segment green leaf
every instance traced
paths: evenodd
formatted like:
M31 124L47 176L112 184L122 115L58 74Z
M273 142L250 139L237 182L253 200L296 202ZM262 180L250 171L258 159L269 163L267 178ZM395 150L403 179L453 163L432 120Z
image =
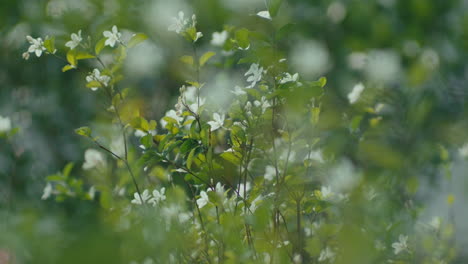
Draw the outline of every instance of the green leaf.
M194 58L192 56L184 55L186 56L182 56L180 59L181 62L182 60L182 62L187 64L191 66L194 64Z
M44 42L44 46L47 50L48 52L53 54L53 52L54 54L56 50L55 47L55 37L50 37L52 38L47 38Z
M68 51L66 56L67 60L68 61L70 65L75 66L77 65L76 52L73 50L69 50L71 51Z
M239 47L243 49L247 49L250 45L249 36L249 30L248 30L244 28L240 29L235 32L235 38Z
M191 150L195 147L199 146L198 145L197 141L193 139L188 139L181 145L180 149L180 153L183 154L185 154Z
M132 119L129 124L132 128L137 129L142 131L147 132L151 129L150 128L148 121L144 118L139 116Z
M209 51L205 53L201 56L199 63L202 68L208 60L216 54L215 52Z
M188 169L191 169L191 167L193 160L195 152L196 151L198 147L194 148L190 151L190 152L187 158L186 165Z
M66 177L68 177L74 166L74 163L70 162L64 167L62 174Z
M142 33L138 33L134 35L133 36L130 40L127 45L128 48L131 48L148 39L148 36Z
M106 38L101 38L103 39L100 39L97 43L95 47L95 54L98 55L99 55L102 50L105 46L105 44Z
M87 137L91 137L92 130L88 127L84 126L86 127L82 127L75 129L75 133L79 135Z
M68 64L69 65L65 65L62 69L62 72L64 72L74 69L76 69L76 67L72 65Z
M75 54L76 60L90 59L95 58L95 56L91 54L85 52L79 51L75 51Z
M102 86L103 85L99 82L94 80L92 81L87 83L86 86L88 88L94 88L96 87L101 88Z
M269 6L268 8L270 15L272 18L276 16L282 3L282 0L270 0Z
M151 147L153 143L153 138L151 134L148 134L144 136L140 139L141 144L147 149Z
M295 24L289 23L279 29L276 35L276 39L277 41L282 39L288 35L289 34L293 32L296 26Z
M234 153L230 152L225 152L220 155L220 156L227 161L228 161L234 164L235 165L239 165L240 163L240 158L235 155Z

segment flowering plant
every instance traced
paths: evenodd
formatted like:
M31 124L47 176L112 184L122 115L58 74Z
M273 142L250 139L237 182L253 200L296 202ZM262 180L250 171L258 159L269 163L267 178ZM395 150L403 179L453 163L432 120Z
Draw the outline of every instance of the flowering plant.
M392 209L400 202L390 199L391 192L378 196L380 189L404 190L407 196L413 195L403 182L371 179L363 165L335 144L332 131L344 134L351 148L361 143L366 148L376 147L363 140L375 137L383 118L382 107L375 107L363 98L366 92L364 84L358 83L348 95L348 106L336 116L327 97L327 79L305 80L297 73L291 74L286 58L278 47L289 32L290 25L277 26L277 14L282 1L269 1L268 9L258 13L256 18L271 26L271 32L254 32L245 28L227 27L221 33L215 32L211 43L216 49L199 54L199 44L204 34L199 31L195 14L189 19L180 11L168 29L183 37L194 52L181 56L180 61L188 69L187 80L180 88L177 103L163 117L151 119L141 114L140 109L128 99L132 91L122 88L121 68L129 50L148 38L139 32L127 40L116 26L102 33L103 37L92 45L83 42L82 30L72 34L63 59L67 62L61 71L82 70L81 60L94 60L98 67L92 68L84 79L86 87L102 96L113 124L118 128L117 140L105 139L90 126L77 127L76 133L95 146L84 153L85 161L82 166L87 178L73 177L73 165L69 164L59 173L48 176L42 199L54 197L58 201L73 199L98 201L108 215L118 215L109 221L115 230L121 232L134 231L136 238L148 246L141 248L129 241L124 242L127 249L141 252L140 257L129 253L123 257L129 264L137 258L148 263L194 263L380 263L388 261L395 263L441 263L452 259L450 252L451 226L442 222L435 228L426 225L419 229L404 221L414 221L410 212ZM245 78L241 83L232 83L231 99L222 106L204 94L206 82L201 74L214 59L223 60L218 53L237 60ZM53 38L37 39L28 36L29 47L25 59L33 52L38 58L44 53L59 57ZM376 171L383 167L394 174L399 168L398 156L387 161L372 159ZM112 62L104 62L101 57L106 51L114 56ZM340 124L330 124L329 119L338 118ZM10 126L0 119L3 128ZM155 253L154 249L167 249ZM377 146L376 153L384 147Z

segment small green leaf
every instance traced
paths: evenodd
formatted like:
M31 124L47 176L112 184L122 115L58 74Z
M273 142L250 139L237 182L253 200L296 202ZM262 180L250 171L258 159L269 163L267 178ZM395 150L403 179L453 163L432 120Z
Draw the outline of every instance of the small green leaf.
M127 45L128 48L131 48L137 45L142 42L148 38L147 35L146 35L142 33L140 33L133 35L133 36L130 40Z
M186 56L182 56L180 59L181 62L182 60L182 62L192 66L194 63L194 58L192 56L184 55Z
M82 127L75 129L75 133L79 135L87 137L91 137L92 130L88 127Z
M213 52L210 51L205 53L201 56L199 63L202 68L208 60L216 54L217 53Z
M69 65L65 65L62 69L62 72L64 72L77 68L75 66L68 64Z
M55 47L55 38L53 37L49 38L47 38L44 42L44 46L47 50L48 52L53 54L53 52L54 54L56 50Z
M283 0L270 0L269 7L268 7L270 15L272 18L276 16L278 12Z
M105 44L106 38L101 38L103 39L100 39L97 43L95 47L95 54L98 55L99 55L102 50L105 46Z
M321 77L318 81L320 84L322 88L326 85L327 81L326 77Z
M250 45L249 36L249 30L248 30L244 28L240 29L235 32L235 38L239 47L243 49L247 49Z
M234 164L235 165L239 165L240 163L240 158L235 155L234 153L230 152L225 152L220 155L220 156L227 161L228 161Z
M70 65L75 66L77 65L76 52L77 51L71 50L69 51L68 51L66 56L67 60L70 64Z
M70 162L64 167L62 174L66 177L68 177L74 166L74 163Z
M148 134L144 136L140 139L140 143L147 149L151 147L153 143L153 138L151 134Z
M137 129L142 131L147 132L150 130L149 124L147 120L144 118L139 116L134 118L133 118L129 124L132 128Z
M187 158L187 160L186 164L188 169L191 169L191 167L193 160L196 149L197 151L197 146L196 148L193 148L190 152Z
M75 53L76 60L90 59L95 58L95 56L91 54L85 52L77 51Z
M100 82L96 81L90 81L92 82L88 82L86 85L87 88L93 88L97 87L98 88L102 87L102 84Z
M295 29L296 25L294 24L289 23L281 27L278 31L276 35L276 40L280 40L287 36L288 34L292 33Z

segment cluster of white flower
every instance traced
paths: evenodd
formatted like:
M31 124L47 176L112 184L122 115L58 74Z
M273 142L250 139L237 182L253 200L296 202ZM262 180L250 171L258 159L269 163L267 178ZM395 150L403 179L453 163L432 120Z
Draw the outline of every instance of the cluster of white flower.
M198 200L196 201L199 208L203 208L205 206L209 203L210 203L209 197L207 193L213 190L209 189L207 189L207 191L201 191L200 194L200 198L196 199ZM225 197L225 193L224 186L220 183L218 182L215 187L215 193L221 197L223 198Z
M114 25L111 31L105 31L103 32L103 36L107 38L105 42L105 46L107 46L114 47L117 42L120 43L121 43L121 38L122 34L119 32L117 26Z
M188 29L192 27L195 28L197 23L196 16L194 13L192 16L192 20L190 23L190 19L186 18L183 11L179 11L178 16L179 17L174 17L172 18L173 22L169 25L168 30L176 32L176 33L181 35L185 33ZM192 42L195 42L202 37L204 35L200 32L196 32L196 35Z
M280 84L284 84L290 82L297 82L298 78L299 78L299 74L297 73L296 73L292 75L291 74L286 72L285 74L284 72L284 76L280 79Z
M394 254L398 255L400 253L406 251L408 251L408 246L407 244L408 236L406 236L401 234L399 235L399 239L398 241L393 243L392 246L394 250Z
M101 75L101 71L100 73L99 69L95 69L86 77L86 81L89 83L95 81L96 81L107 87L111 79L109 76L105 75ZM91 90L95 91L100 87L90 87Z
M133 204L139 205L146 204L151 204L154 206L158 205L161 202L166 200L165 192L165 188L164 187L159 190L154 189L151 195L149 191L150 190L146 189L141 193L141 195L137 192L134 193L134 199L130 202Z

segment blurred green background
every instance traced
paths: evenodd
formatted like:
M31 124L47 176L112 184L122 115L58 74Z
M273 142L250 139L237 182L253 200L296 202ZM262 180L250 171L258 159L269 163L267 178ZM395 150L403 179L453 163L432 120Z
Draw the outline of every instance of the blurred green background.
M0 249L14 250L24 263L70 263L70 255L81 258L79 263L118 263L119 238L104 224L99 214L99 205L90 202L70 201L60 204L40 199L45 183L45 176L58 171L71 161L81 167L84 150L91 145L74 134L75 128L89 124L104 124L108 117L102 110L105 106L84 84L85 72L60 72L65 63L51 56L23 60L21 55L28 47L25 36L56 36L57 46L63 46L72 32L82 30L88 35L97 36L115 24L119 29L146 33L150 39L130 52L124 68L125 86L133 88L132 95L138 101L145 116L158 121L175 102L179 87L185 81L178 58L187 49L176 35L166 31L171 19L180 10L197 14L200 29L205 35L200 42L201 49L208 49L212 32L221 31L226 24L260 30L266 27L253 15L265 9L264 0L135 0L1 0L0 8L0 116L8 116L21 131L9 140L0 140ZM314 80L322 76L327 76L327 104L336 106L336 111L324 116L332 121L346 105L348 94L356 83L361 81L374 88L371 99L394 106L378 137L367 143L364 153L342 141L339 128L330 121L330 140L334 152L361 161L369 171L378 171L382 166L405 177L418 177L421 186L426 186L420 197L433 211L442 210L447 193L454 193L456 198L453 209L457 232L468 235L468 211L464 205L468 183L465 179L466 163L462 158L454 158L452 178L449 182L440 182L435 168L445 161L439 157L439 144L449 149L452 156L464 144L468 127L466 110L468 67L468 0L316 0L290 0L283 3L279 15L280 23L293 23L294 32L281 46L294 72L298 72L304 80ZM232 89L243 73L235 68L233 74L206 72L207 88L215 95ZM461 248L468 245L468 236L455 237ZM391 149L396 156L378 157ZM458 263L466 263L468 259L462 252ZM96 253L101 259L85 257Z

